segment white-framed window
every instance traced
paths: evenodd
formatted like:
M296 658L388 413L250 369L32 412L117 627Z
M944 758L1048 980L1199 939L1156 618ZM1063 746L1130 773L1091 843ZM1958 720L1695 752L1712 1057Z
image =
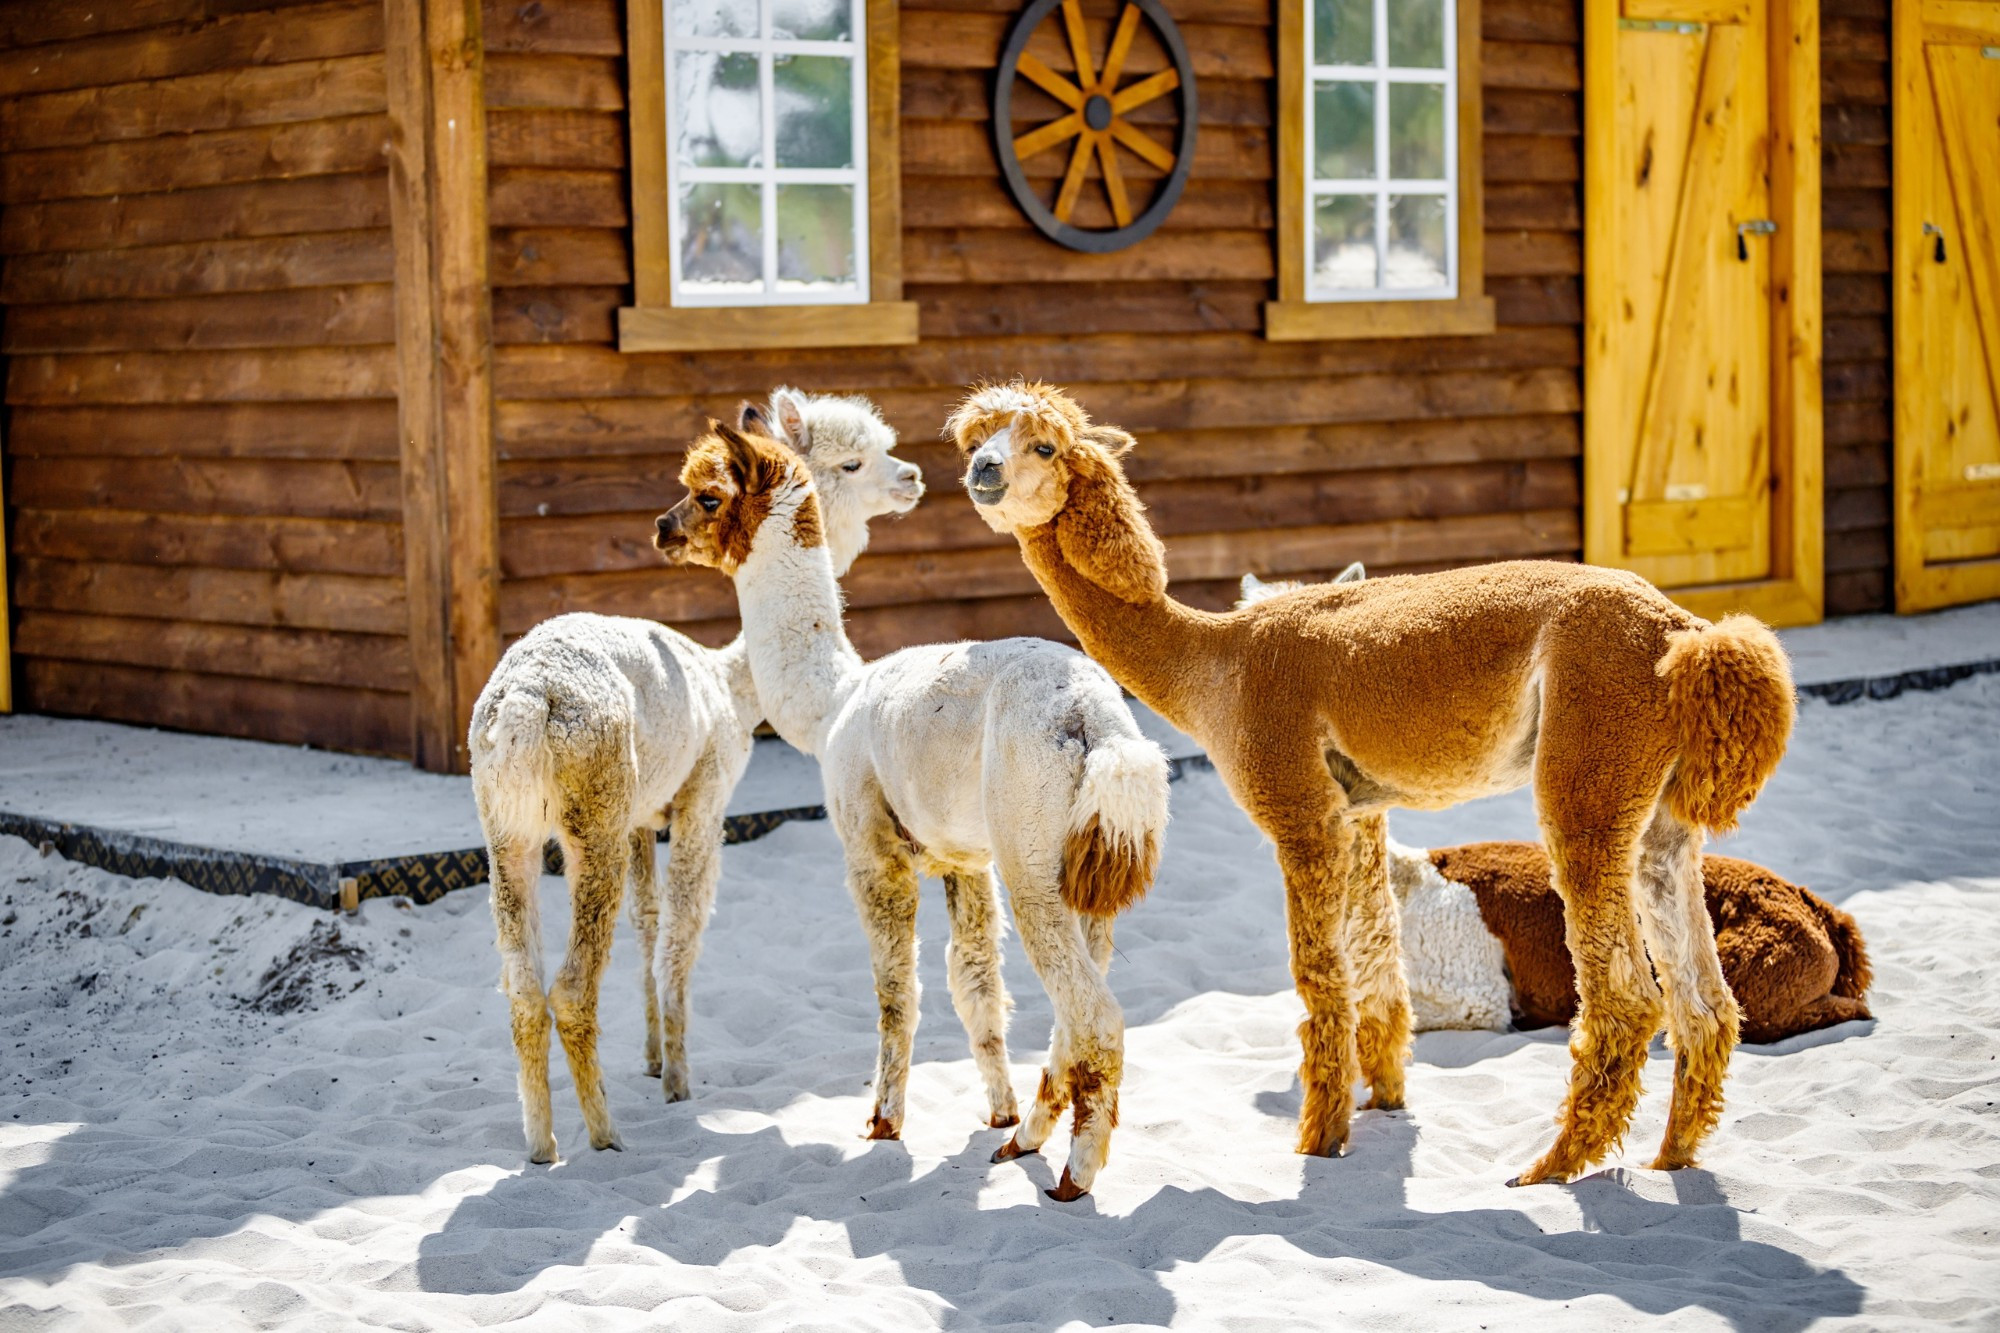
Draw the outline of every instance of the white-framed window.
M866 6L861 0L653 0L664 5L664 65L672 306L845 304L869 302L869 139Z
M1304 61L1303 137L1305 301L1456 300L1460 269L1459 110L1456 0L1309 0L1310 30L1295 57Z

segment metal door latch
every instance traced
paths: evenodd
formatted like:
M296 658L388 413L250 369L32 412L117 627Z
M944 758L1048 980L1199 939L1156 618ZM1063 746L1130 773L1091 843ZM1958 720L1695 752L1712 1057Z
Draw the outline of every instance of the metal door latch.
M1934 224L1925 221L1922 227L1922 235L1935 237L1933 256L1935 264L1944 264L1946 260L1946 248L1942 231Z
M1748 262L1749 256L1746 234L1764 235L1776 234L1779 225L1771 219L1757 219L1739 223L1736 229L1738 256L1740 261Z

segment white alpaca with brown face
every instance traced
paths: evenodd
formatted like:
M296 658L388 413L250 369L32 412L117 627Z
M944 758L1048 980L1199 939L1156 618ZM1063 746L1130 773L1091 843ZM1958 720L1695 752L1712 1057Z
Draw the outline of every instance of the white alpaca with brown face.
M1106 983L1113 916L1149 886L1168 814L1165 753L1141 735L1114 682L1087 658L1059 645L1029 638L913 648L864 664L845 635L816 479L777 441L717 426L691 448L682 478L690 493L659 522L669 556L717 567L735 579L753 678L772 724L788 741L820 759L829 813L843 844L850 888L868 936L882 1016L870 1137L899 1138L918 1006L915 926L919 875L942 876L952 920L949 984L986 1088L990 1124L1020 1126L994 1160L1038 1151L1069 1103L1076 1107L1068 1161L1054 1198L1072 1200L1088 1190L1107 1155L1122 1074L1123 1017ZM1009 1003L999 974L998 909L988 866L996 864L1006 884L1023 944L1053 1002L1055 1022L1048 1065L1025 1121L1018 1121L1003 1037Z
M640 932L646 1023L644 1060L671 1102L688 1096L685 1034L689 978L719 876L723 810L748 761L759 709L743 641L713 651L651 620L578 613L546 620L507 650L475 705L469 738L474 792L488 846L504 993L509 997L529 1155L538 1164L557 1158L547 1079L551 1011L568 1059L593 1148L620 1146L605 1101L596 1050L598 990L619 901L630 876L633 918ZM769 405L745 411L785 421L804 445L804 464L827 483L831 562L843 573L866 543L869 518L908 510L923 493L918 469L890 455L896 435L874 412L780 388ZM574 918L567 952L552 986L545 984L537 895L544 843L552 831L562 847ZM655 877L656 830L670 823L673 832L663 896ZM669 922L658 929L663 900Z

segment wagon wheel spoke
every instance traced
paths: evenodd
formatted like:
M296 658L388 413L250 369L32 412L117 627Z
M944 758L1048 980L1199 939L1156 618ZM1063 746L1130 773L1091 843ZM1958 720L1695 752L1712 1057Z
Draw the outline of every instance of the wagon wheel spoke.
M1045 150L1069 139L1083 132L1084 126L1081 114L1073 113L1014 139L1013 144L1016 157L1024 161Z
M1131 225L1132 212L1124 181L1116 159L1116 149L1110 135L1101 135L1097 141L1097 154L1100 162L1106 190L1116 226L1123 228Z
M1087 91L1092 90L1097 82L1090 54L1087 33L1078 0L1062 0L1061 8L1080 86Z
M1068 222L1085 179L1087 166L1100 136L1097 132L1086 130L1080 135L1052 211L1059 222Z
M1100 91L1109 94L1115 90L1136 33L1142 13L1137 5L1127 3L1121 12L1098 84Z
M1081 109L1086 97L1080 88L1032 54L1024 52L1017 61L1017 72L1072 109Z
M1141 158L1163 171L1172 171L1176 160L1174 154L1161 146L1144 133L1122 120L1114 120L1109 130L1110 134Z
M1163 96L1179 87L1179 73L1171 67L1111 95L1113 113L1120 115Z

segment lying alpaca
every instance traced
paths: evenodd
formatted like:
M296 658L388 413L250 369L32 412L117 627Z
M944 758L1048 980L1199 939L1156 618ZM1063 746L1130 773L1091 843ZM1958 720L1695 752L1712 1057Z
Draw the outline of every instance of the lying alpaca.
M1742 1012L1742 1040L1764 1043L1871 1015L1863 998L1872 978L1865 947L1854 918L1805 889L1745 860L1710 854L1701 863L1705 905L1714 930L1723 973ZM1392 847L1392 862L1399 870L1412 859L1470 894L1484 929L1503 951L1512 984L1516 1020L1523 1028L1568 1024L1578 1007L1574 969L1564 940L1562 905L1552 886L1549 857L1539 845L1527 842L1488 842L1422 852Z
M1555 1143L1518 1181L1565 1180L1597 1161L1622 1137L1637 1101L1647 1046L1664 1010L1676 1054L1674 1095L1657 1167L1686 1167L1721 1114L1721 1087L1739 1024L1698 888L1703 832L1730 828L1781 759L1795 714L1788 662L1774 635L1748 616L1709 625L1631 573L1552 562L1522 562L1309 588L1223 615L1194 610L1167 596L1164 552L1118 462L1133 437L1091 422L1072 400L1046 385L1018 383L975 390L947 426L967 460L966 486L988 526L1016 535L1026 564L1084 647L1130 690L1203 745L1236 799L1275 843L1287 890L1294 977L1306 1009L1299 1151L1325 1155L1345 1144L1357 1073L1371 1081L1378 1106L1400 1103L1410 1014L1385 876L1355 870L1356 825L1396 806L1436 808L1533 783L1576 951L1580 999L1570 1087Z
M753 676L774 728L797 747L820 758L829 812L846 854L849 884L870 942L882 1022L870 1138L900 1134L917 1008L915 921L919 874L943 876L953 920L952 992L986 1085L993 1126L1017 1123L1004 1046L1005 999L1000 980L988 864L996 863L1008 887L1019 934L1056 1011L1050 1054L1034 1105L995 1161L1037 1151L1071 1100L1076 1111L1068 1161L1053 1198L1071 1200L1087 1192L1108 1153L1122 1075L1123 1017L1107 985L1111 917L1144 894L1154 873L1168 807L1166 758L1140 731L1110 677L1075 651L1032 638L911 648L865 664L848 642L812 479L781 445L715 424L690 450L681 476L690 493L660 520L659 546L671 558L718 567L735 580Z
M641 935L648 1074L660 1076L669 1102L688 1096L685 1029L688 979L718 877L724 807L747 763L759 709L743 640L713 651L651 621L581 613L556 617L537 626L507 650L475 705L469 739L474 792L489 852L503 991L509 997L528 1151L536 1164L556 1160L548 1081L548 1036L552 1009L594 1149L620 1147L607 1107L596 1053L598 988L626 878L634 880L633 916ZM797 442L825 488L833 566L844 572L866 543L868 518L912 508L923 491L918 469L889 455L896 438L864 401L816 398L781 388L758 414ZM545 987L537 896L544 844L552 828L559 839L572 898L573 922L567 951L553 987ZM654 833L669 822L672 832L665 896L670 928L659 935Z

